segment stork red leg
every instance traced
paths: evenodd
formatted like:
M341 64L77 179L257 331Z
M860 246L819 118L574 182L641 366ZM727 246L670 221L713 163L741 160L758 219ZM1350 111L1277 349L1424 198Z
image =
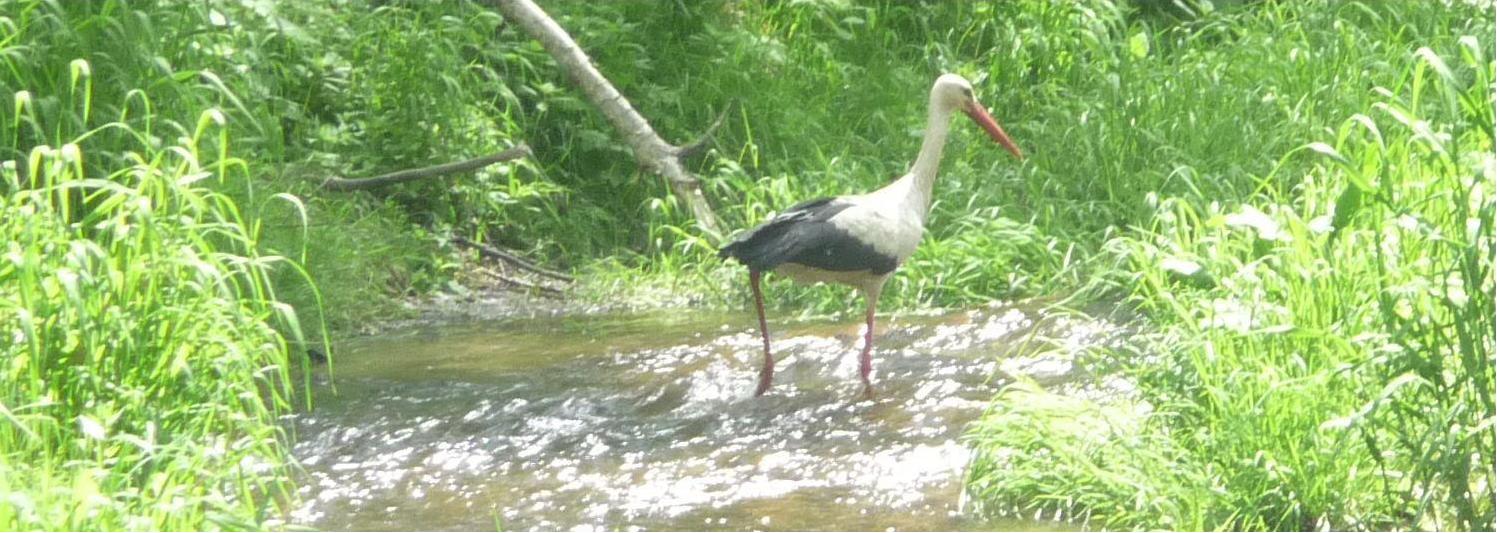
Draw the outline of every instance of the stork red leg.
M764 360L760 375L760 379L755 396L761 396L770 388L773 377L774 360L771 351L771 346L760 285L761 277L761 272L750 270L751 289L754 297L763 344L764 352Z
M874 391L870 379L872 367L871 357L872 353L874 333L876 301L877 295L869 298L866 314L866 329L864 333L864 346L860 356L860 375L864 386L864 397L870 399L874 396Z

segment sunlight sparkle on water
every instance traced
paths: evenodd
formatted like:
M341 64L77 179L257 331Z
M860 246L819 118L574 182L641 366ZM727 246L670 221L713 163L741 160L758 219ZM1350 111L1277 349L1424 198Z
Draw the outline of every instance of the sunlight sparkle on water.
M603 317L571 326L567 319L366 341L347 347L340 362L338 396L325 395L316 411L293 417L301 440L295 451L312 480L303 485L304 507L294 514L295 522L325 529L491 528L497 516L507 529L674 529L709 526L713 529L806 528L828 520L853 529L988 528L958 510L963 471L971 452L959 441L966 422L978 415L1002 382L991 378L1003 362L1005 373L1030 372L1074 378L1076 361L1027 352L1011 343L1038 331L1068 354L1106 337L1111 324L1036 319L1032 313L1012 306L995 309L888 320L875 357L876 400L861 400L857 372L858 334L841 324L775 322L776 383L765 398L752 398L760 354L758 334L742 316L705 316L664 328L635 318L616 326ZM536 326L609 332L560 339ZM549 349L554 355L519 352L519 347Z

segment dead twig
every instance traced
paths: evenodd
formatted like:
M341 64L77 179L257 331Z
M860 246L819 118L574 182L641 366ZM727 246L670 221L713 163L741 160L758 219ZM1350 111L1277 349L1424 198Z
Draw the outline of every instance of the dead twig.
M712 140L717 130L723 125L728 114L733 106L730 104L720 112L718 116L708 128L695 140L685 145L676 148L676 157L683 159L695 156L705 148Z
M531 149L523 142L511 148L499 153L467 160L421 168L404 170L370 178L358 179L350 179L335 177L328 178L321 184L324 189L332 191L347 191L364 190L386 186L393 184L446 175L474 170L501 162L512 160L531 155Z
M477 243L460 236L453 236L452 242L475 249L483 256L504 261L518 268L543 276L569 283L576 281L573 277L565 274L543 268L528 260L490 245Z

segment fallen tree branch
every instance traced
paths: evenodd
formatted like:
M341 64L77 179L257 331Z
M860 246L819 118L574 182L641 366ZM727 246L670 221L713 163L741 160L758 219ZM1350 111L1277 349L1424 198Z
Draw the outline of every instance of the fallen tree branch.
M484 0L496 7L507 21L516 24L530 37L539 42L566 75L603 114L627 142L641 166L664 178L674 194L690 209L697 224L714 240L721 237L720 223L703 193L699 180L681 164L680 149L664 141L651 126L629 102L597 69L571 36L532 0Z
M486 274L506 284L522 288L549 296L558 298L564 295L563 291L552 287L528 282L513 278L494 272L486 272Z
M454 236L451 241L474 249L484 256L504 261L520 269L568 283L576 280L571 276L541 267L532 262L493 246L472 241L460 236Z
M458 162L444 164L421 168L398 171L371 178L353 179L330 177L321 184L324 189L332 191L350 191L371 189L399 183L475 170L501 162L512 160L531 155L531 150L524 142L499 153Z

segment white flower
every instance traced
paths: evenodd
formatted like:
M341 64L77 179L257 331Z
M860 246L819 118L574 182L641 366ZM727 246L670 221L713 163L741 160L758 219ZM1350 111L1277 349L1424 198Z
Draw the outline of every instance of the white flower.
M1230 214L1225 217L1225 221L1228 226L1240 228L1252 228L1260 239L1272 241L1289 240L1288 236L1282 232L1277 222L1271 217L1251 205L1243 205L1237 213Z
M1160 267L1167 271L1171 271L1186 277L1193 276L1203 268L1198 263L1188 260L1173 258L1167 258L1161 261Z
M1332 220L1332 216L1322 215L1323 216L1318 216L1309 221L1308 228L1312 233L1321 234L1327 233L1333 230Z

